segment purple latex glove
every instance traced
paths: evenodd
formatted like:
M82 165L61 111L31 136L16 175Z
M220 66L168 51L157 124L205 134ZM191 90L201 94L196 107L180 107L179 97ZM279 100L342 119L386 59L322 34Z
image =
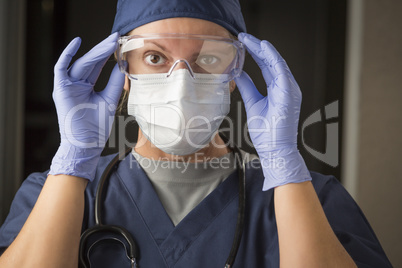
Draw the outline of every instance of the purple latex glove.
M94 85L104 65L110 56L117 49L118 33L111 35L73 63L71 67L67 69L71 61L81 44L81 38L75 38L64 50L54 68L54 86L53 97L56 107L61 138L61 142L58 150L52 161L49 174L55 175L60 174L71 175L87 179L93 180L97 164L101 153L110 134L115 112L124 84L124 76L115 65L106 88L100 92L94 92Z
M311 176L306 166L304 161L297 148L297 133L299 118L302 96L300 89L289 69L285 61L268 41L261 41L250 34L240 33L238 37L241 42L246 46L248 51L261 69L265 81L267 85L267 96L261 95L248 75L244 72L235 80L244 102L246 110L250 137L257 152L260 158L265 179L264 182L263 190L268 190L274 187L290 183L296 183L311 180Z

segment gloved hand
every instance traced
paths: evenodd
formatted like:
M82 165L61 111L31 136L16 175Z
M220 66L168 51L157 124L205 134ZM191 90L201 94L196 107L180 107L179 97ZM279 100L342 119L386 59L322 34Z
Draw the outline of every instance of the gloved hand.
M97 164L101 153L110 134L116 107L123 89L124 77L116 65L113 70L106 88L100 92L94 92L94 85L104 65L110 56L117 49L118 33L111 35L73 63L71 67L67 69L81 42L81 38L75 38L64 50L54 68L54 86L53 97L57 111L61 142L58 150L52 161L49 174L55 175L60 174L71 175L87 179L93 180Z
M257 152L260 158L265 179L263 189L264 191L284 184L301 182L311 180L310 174L306 166L304 161L297 148L297 134L302 95L300 89L289 69L285 61L268 41L261 41L250 34L240 33L238 37L240 41L244 44L260 68L267 86L267 96L261 95L248 75L244 71L235 81L238 87L245 105L250 137Z

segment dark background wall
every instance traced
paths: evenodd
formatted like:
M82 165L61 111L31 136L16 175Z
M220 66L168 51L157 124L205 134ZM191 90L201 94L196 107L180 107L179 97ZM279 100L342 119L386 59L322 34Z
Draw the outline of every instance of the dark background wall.
M342 129L342 109L345 35L346 0L287 0L281 1L245 0L241 3L249 33L273 43L288 63L303 92L303 102L300 121L301 126L306 118L318 110L322 113L325 106L334 101L338 101L339 117L332 119L331 123L337 123L339 134ZM75 0L29 0L27 4L26 88L25 109L25 162L24 172L25 176L32 172L47 170L58 145L59 140L56 113L51 97L53 74L53 66L64 47L77 35L84 39L77 56L83 55L87 51L110 34L115 12L115 1ZM322 121L310 126L304 130L304 143L299 139L299 148L309 168L323 173L336 175L340 180L341 168L338 164L328 165L308 152L304 144L322 153L326 151L326 122ZM244 67L260 90L264 93L266 87L258 68L249 56ZM245 123L244 108L237 103L241 95L237 92L233 96L230 116L237 119L241 113L241 128ZM103 89L114 62L110 60L98 82L97 89ZM234 139L240 146L252 151L244 140L242 132L234 132ZM129 140L134 141L136 134L135 125L125 131L130 136ZM338 151L335 156L340 163L340 134L336 146ZM104 152L109 153L118 150L113 146ZM241 112L236 111L240 107Z
M53 67L64 47L76 36L80 36L83 41L76 58L80 56L109 35L114 17L116 1L96 0L3 0L1 4L1 20L0 29L2 33L0 40L1 71L0 79L1 91L0 124L2 128L0 146L1 150L0 181L0 223L4 221L15 193L23 179L31 173L48 170L52 158L58 148L59 138L55 108L51 97L53 85ZM331 153L336 162L328 165L322 157L311 155L312 150L319 154L327 151L326 145L327 127L328 123L339 128L331 131L341 134L342 128L343 85L345 38L346 0L286 0L280 1L258 0L241 0L243 11L249 33L273 43L287 61L304 94L300 122L301 126L312 114L325 116L324 109L327 104L337 101L337 116L329 121L319 121L298 133L304 133L305 140L299 140L299 148L309 168L327 174L333 174L342 180L340 163L341 135L333 143L336 149ZM239 92L234 92L230 117L238 119L237 130L232 135L237 144L249 151L254 151L245 141L243 130L245 123L245 115ZM266 87L258 68L249 56L244 67L262 93ZM96 87L101 90L105 85L114 62L112 58L105 67ZM124 130L131 142L135 141L136 133L135 123ZM103 153L107 154L117 151L116 146L109 146ZM112 130L112 141L116 141L118 134Z

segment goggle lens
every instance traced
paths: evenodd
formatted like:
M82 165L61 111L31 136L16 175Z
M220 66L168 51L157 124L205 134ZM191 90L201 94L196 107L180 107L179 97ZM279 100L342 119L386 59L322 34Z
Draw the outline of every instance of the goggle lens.
M191 68L191 72L197 74L222 74L229 75L230 80L239 75L243 66L244 60L244 47L240 42L232 39L215 36L189 35L177 34L161 34L159 35L150 35L124 36L119 39L120 46L118 50L118 61L121 71L129 75L160 73L168 73L177 68Z

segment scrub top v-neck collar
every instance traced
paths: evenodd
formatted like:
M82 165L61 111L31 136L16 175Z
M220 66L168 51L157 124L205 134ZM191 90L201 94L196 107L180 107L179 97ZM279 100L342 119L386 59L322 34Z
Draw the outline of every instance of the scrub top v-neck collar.
M219 157L209 158L208 161L199 162L181 161L155 160L142 156L133 150L132 153L137 161L145 172L167 213L175 226L207 196L236 170L236 164L234 154L231 152Z
M180 258L197 238L215 219L238 195L238 179L237 172L234 172L197 206L176 226L171 221L149 180L132 154L129 154L120 164L117 173L125 185L133 201L138 209L143 221L167 262L171 266ZM157 221L155 215L158 215Z

